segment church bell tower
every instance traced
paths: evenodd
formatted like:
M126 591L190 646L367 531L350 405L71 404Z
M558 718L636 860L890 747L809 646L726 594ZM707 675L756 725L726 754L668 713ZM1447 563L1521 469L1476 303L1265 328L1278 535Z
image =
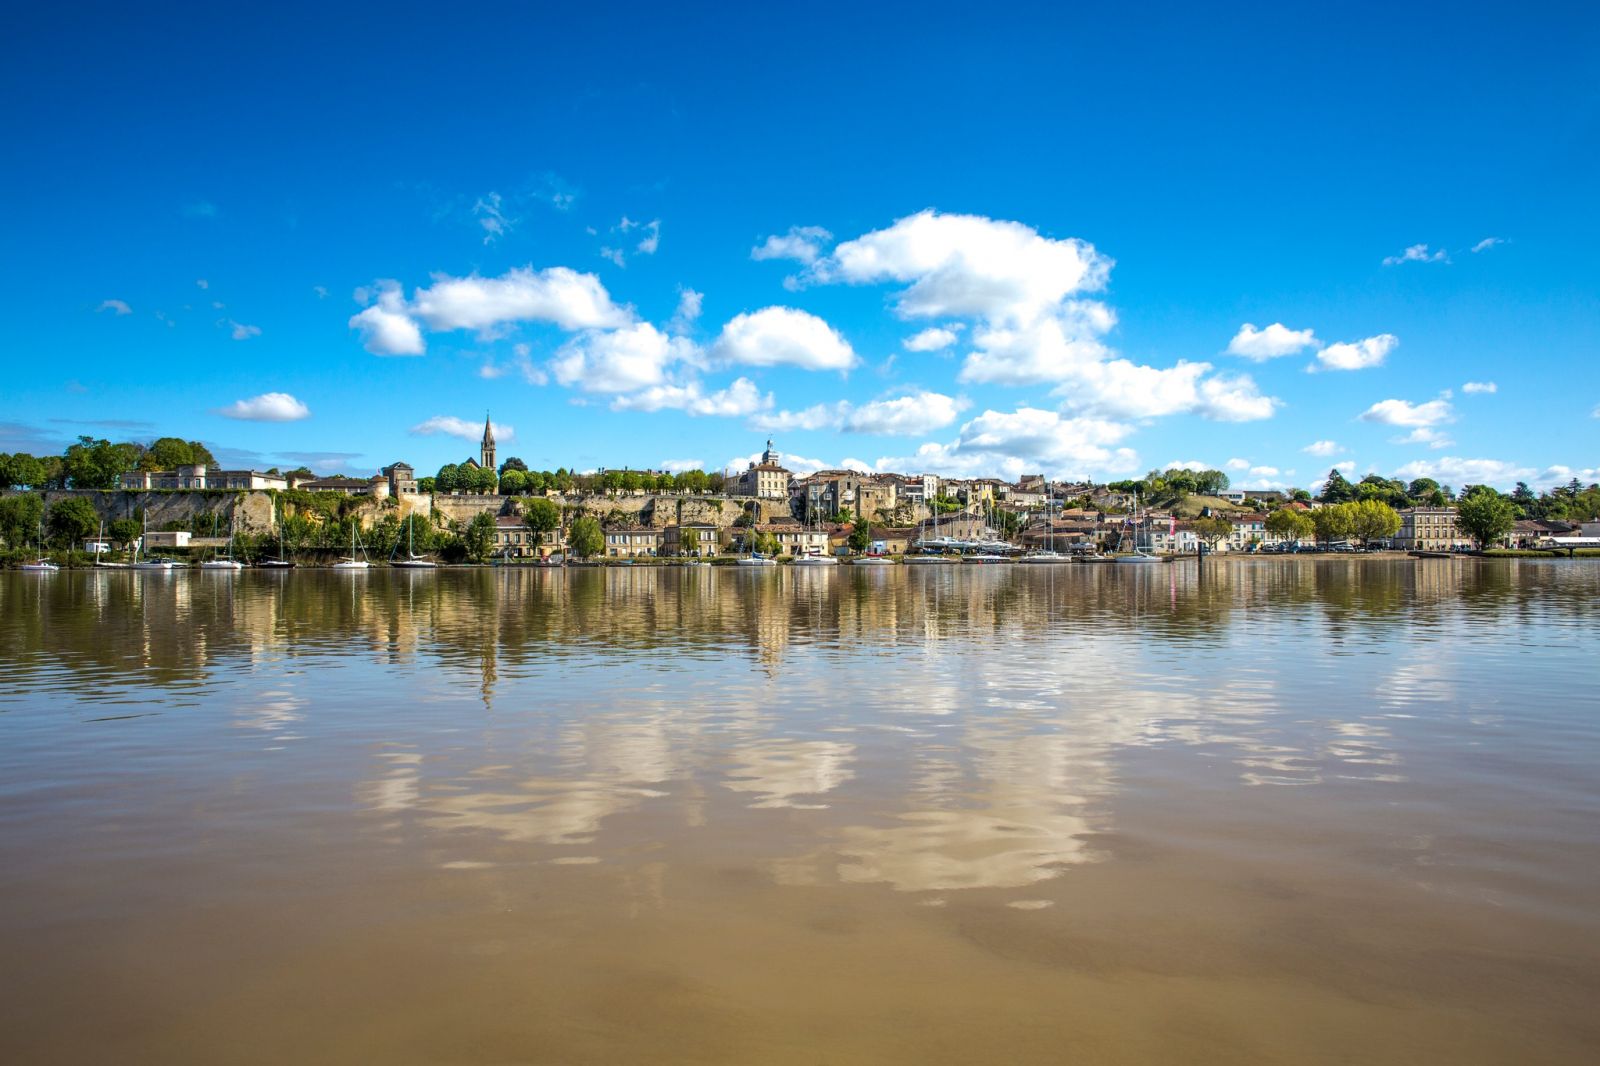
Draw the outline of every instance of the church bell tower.
M489 418L486 411L486 418L480 453L480 466L486 469L496 470L496 444Z

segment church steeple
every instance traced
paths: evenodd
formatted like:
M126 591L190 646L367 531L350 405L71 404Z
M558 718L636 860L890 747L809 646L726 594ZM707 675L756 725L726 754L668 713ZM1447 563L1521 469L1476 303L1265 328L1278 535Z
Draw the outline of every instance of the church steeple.
M480 453L480 466L486 469L492 470L496 469L496 443L489 417L486 410L486 418Z

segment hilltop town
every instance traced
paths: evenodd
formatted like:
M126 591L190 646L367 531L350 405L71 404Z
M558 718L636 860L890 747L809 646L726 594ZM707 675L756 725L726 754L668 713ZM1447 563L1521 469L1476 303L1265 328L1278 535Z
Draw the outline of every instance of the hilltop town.
M758 554L774 558L863 555L893 557L916 551L981 549L985 554L1054 553L1091 557L1133 551L1159 556L1380 548L1424 552L1590 546L1600 534L1600 487L1571 484L1537 496L1523 485L1507 496L1483 485L1456 491L1426 478L1406 483L1371 475L1354 484L1333 469L1315 495L1302 488L1234 488L1223 471L1174 468L1122 482L1067 481L1036 474L1013 479L833 469L795 474L772 443L742 471L532 470L514 456L500 462L492 424L487 419L476 455L420 478L411 464L395 461L370 477L320 476L309 470L220 469L203 445L167 437L148 446L81 439L60 457L0 456L0 539L13 555L29 544L114 551L137 540L147 550L260 552L275 544L284 552L326 552L355 542L374 553L432 551L448 561L545 562L575 558L617 561Z

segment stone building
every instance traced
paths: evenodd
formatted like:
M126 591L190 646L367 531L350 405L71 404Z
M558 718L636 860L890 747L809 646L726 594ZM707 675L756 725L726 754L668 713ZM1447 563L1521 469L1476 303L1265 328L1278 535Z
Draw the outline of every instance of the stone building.
M216 489L241 489L245 490L284 489L289 487L287 478L279 475L251 470L212 470L205 464L195 464L161 472L131 471L121 475L120 488L130 490L175 489L193 490Z
M1455 507L1415 507L1400 510L1401 526L1392 543L1395 549L1408 551L1447 551L1468 543L1457 527L1457 512Z
M780 455L774 450L773 442L769 439L759 461L751 463L747 470L737 476L731 485L730 494L765 499L788 499L791 472L781 466L779 461Z

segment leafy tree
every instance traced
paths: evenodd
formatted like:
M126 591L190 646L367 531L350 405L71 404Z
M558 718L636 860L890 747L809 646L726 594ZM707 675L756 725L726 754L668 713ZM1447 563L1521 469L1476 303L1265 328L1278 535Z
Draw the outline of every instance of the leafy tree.
M308 480L313 479L317 476L307 467L303 465L287 472L284 476L290 480Z
M1396 510L1385 503L1375 499L1368 499L1340 506L1350 508L1351 533L1366 545L1374 540L1390 538L1401 529L1401 519Z
M459 472L463 490L479 494L492 494L496 492L498 479L493 468L481 467L470 463L461 465Z
M10 455L0 455L0 489L7 489L16 487L43 488L48 477L45 463L32 455L20 452Z
M526 503L523 513L523 522L533 535L542 543L543 536L559 529L561 521L561 513L556 504L545 498L535 497Z
M418 485L418 489L420 493L431 494L436 491L436 478L431 476L419 478Z
M527 476L522 470L510 469L501 474L499 484L499 490L502 495L521 495L527 490Z
M133 466L135 456L130 453L135 446L116 446L107 440L81 436L76 443L68 447L63 457L63 472L72 487L82 489L111 489L118 485L121 475Z
M1266 517L1264 524L1266 529L1284 538L1297 541L1311 538L1315 532L1315 525L1309 514L1296 508L1285 507L1273 512Z
M101 521L98 512L89 500L79 497L75 497L57 503L51 507L47 521L52 536L69 548L97 531Z
M461 491L461 482L458 465L451 463L447 463L440 468L435 476L434 481L437 492L446 494Z
M604 536L598 520L591 516L585 515L574 520L569 529L567 538L569 549L581 559L586 559L601 554L604 550Z
M142 532L141 524L137 519L129 518L119 518L110 522L107 527L108 536L113 542L125 549L141 536Z
M1321 494L1318 498L1322 503L1338 503L1347 502L1355 498L1356 490L1337 468L1330 469Z
M462 538L468 558L476 562L481 562L492 554L496 545L497 526L495 516L487 511L481 511L469 522Z
M1348 539L1353 533L1354 523L1350 511L1343 506L1331 505L1319 508L1311 513L1314 531L1318 539L1326 544L1336 540Z
M155 440L140 454L137 465L138 469L146 471L169 471L181 466L200 464L212 465L216 462L211 452L199 441L186 441L177 437L163 437Z
M1217 543L1232 535L1234 527L1232 522L1219 516L1209 516L1196 519L1190 523L1190 527L1196 535L1206 542L1209 547L1215 550Z
M12 548L20 547L37 534L43 514L43 498L36 494L28 493L0 497L0 537Z
M1475 486L1463 495L1457 505L1457 525L1472 538L1480 549L1485 549L1514 528L1516 513L1513 503L1489 486Z
M937 493L932 502L932 506L935 513L942 514L957 512L963 509L963 505L957 500L942 493Z
M429 550L434 545L434 528L432 522L425 516L414 511L400 522L396 532L395 546L406 544L411 552L421 553Z
M500 465L499 472L502 479L508 471L517 471L525 474L529 471L526 463L518 457L509 457Z
M849 537L849 545L852 550L858 553L864 553L870 549L872 540L871 522L863 518L855 522Z

